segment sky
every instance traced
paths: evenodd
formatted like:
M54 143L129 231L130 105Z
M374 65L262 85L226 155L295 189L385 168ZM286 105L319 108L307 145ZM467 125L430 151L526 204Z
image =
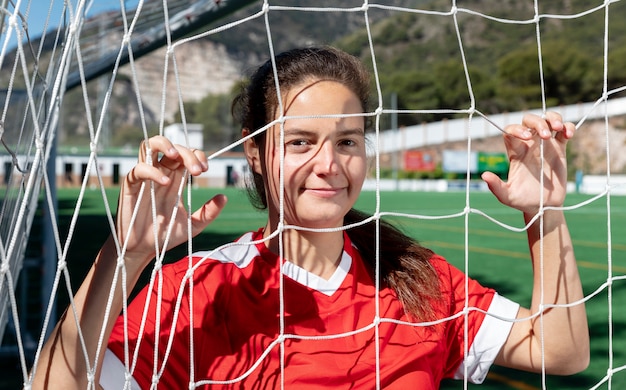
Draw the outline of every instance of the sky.
M28 31L32 39L41 35L49 13L48 30L57 27L61 24L61 19L65 1L69 3L72 9L76 10L81 0L13 0L13 4L19 7L19 10L22 15L27 15ZM94 15L104 11L120 9L120 1L124 1L127 9L135 9L139 0L84 0L84 7L87 11L87 15ZM1 43L3 46L7 31L8 17L4 20L5 26L2 35ZM9 47L15 47L16 32L13 31ZM10 13L14 11L13 6L8 5ZM0 0L0 4L3 4L5 0ZM21 20L17 21L21 24Z

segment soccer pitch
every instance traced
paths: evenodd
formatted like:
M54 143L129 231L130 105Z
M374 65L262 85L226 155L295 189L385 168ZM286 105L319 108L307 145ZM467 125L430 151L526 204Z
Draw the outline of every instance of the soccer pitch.
M495 288L499 293L524 305L529 305L532 277L525 232L513 232L502 227L482 216L472 213L467 217L463 214L468 198L464 192L435 193L409 192L382 192L379 198L381 212L406 213L428 218L390 217L401 229L446 258L451 263L464 271L467 257L467 273L487 286ZM610 206L611 233L610 237L612 252L608 252L608 233L607 198L603 197L581 208L566 211L586 297L608 282L608 276L626 275L626 197L612 196ZM591 365L586 371L575 376L565 377L549 376L545 378L545 387L549 389L589 389L605 377L611 359L613 368L626 364L626 314L623 308L626 303L625 281L617 280L611 285L611 300L606 287L588 300L587 307L591 339ZM194 240L194 250L211 249L236 238L244 232L257 229L265 223L265 213L252 209L242 189L192 189L194 209L217 192L228 195L229 202L219 218ZM100 191L87 191L80 212L67 260L72 275L72 285L76 288L89 267L98 249L108 234L108 224ZM541 389L544 385L542 376L494 367L481 389ZM520 228L524 225L521 213L504 207L489 193L472 192L469 196L469 205L508 225ZM78 190L58 189L59 226L63 238L78 198ZM375 192L364 192L356 206L360 211L373 212L378 201ZM613 377L611 388L626 388L626 374L618 371ZM577 204L591 198L589 195L569 194L565 205ZM174 261L187 252L184 245L171 251L167 258ZM109 205L115 210L118 189L109 189L107 193ZM463 382L449 380L441 388L450 389L463 388ZM609 332L613 332L612 353L609 347ZM429 218L456 214L460 216L437 219ZM607 267L609 256L612 260L612 272ZM607 383L600 385L600 390L609 388ZM61 301L59 307L66 307Z

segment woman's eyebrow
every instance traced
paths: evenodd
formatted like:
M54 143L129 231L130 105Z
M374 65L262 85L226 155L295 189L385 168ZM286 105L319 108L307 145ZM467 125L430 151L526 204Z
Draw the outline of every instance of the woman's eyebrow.
M318 137L319 133L314 130L309 130L301 128L288 128L283 130L284 132L284 136L292 138L295 137L302 137L309 138ZM361 137L365 136L365 130L362 128L347 128L345 129L338 129L334 132L335 136L342 137L347 137L354 136ZM277 132L277 136L281 135Z
M365 130L362 128L349 128L347 129L340 129L336 131L341 135L344 136L354 135L361 136L365 135Z
M316 131L301 129L303 128L289 128L283 130L285 136L289 135L290 136L313 136L317 134L317 132Z
M285 135L316 135L319 133L314 130L309 130L301 128L286 128L283 130ZM350 135L354 134L357 135L361 135L365 134L365 129L358 127L356 128L341 128L334 131L337 133L343 135Z

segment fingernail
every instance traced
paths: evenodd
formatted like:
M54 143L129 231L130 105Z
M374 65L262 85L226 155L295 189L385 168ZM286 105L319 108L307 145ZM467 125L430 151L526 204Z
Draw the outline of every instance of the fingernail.
M542 129L541 132L544 137L549 137L551 136L551 132L547 129Z
M524 132L523 130L522 137L526 138L530 138L532 137L532 133L528 130L525 130Z
M201 165L195 164L191 167L191 169L192 171L197 173L202 172L202 170L200 166Z
M170 179L166 176L162 176L160 180L162 182L160 183L167 184L169 180Z

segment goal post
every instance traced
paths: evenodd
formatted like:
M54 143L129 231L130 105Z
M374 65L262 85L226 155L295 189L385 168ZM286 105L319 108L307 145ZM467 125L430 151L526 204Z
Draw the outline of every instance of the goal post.
M0 27L2 51L0 55L0 67L3 71L0 104L3 109L0 125L2 167L4 184L0 222L0 342L10 317L19 322L14 293L23 264L27 243L38 206L42 185L46 193L41 200L43 208L41 225L49 227L56 225L56 175L55 168L57 120L65 92L112 71L129 62L131 52L134 59L138 59L167 44L202 29L253 2L252 0L233 0L225 1L203 0L196 1L178 0L170 1L168 21L159 1L140 2L143 7L118 13L104 13L90 19L85 16L84 2L67 2L61 15L48 14L48 21L57 17L60 27L52 33L44 31L37 41L41 46L52 43L55 47L47 57L41 57L41 47L38 51L30 40L32 32L26 34L21 31L19 21L25 21L31 7L44 7L29 1L17 2L12 10L8 9L9 2L3 0L0 9ZM58 260L57 248L52 230L46 229L42 234L42 294L51 293ZM126 46L122 38L132 25L134 29ZM13 50L8 49L11 34L18 42ZM54 297L47 297L51 300L47 311L54 312ZM63 15L74 15L67 24ZM22 84L24 89L16 89L15 84ZM21 336L19 330L16 336L19 344ZM111 35L116 36L113 40L103 38ZM49 179L44 183L44 171ZM49 323L45 333L54 325ZM9 57L14 59L13 63L8 62ZM102 30L103 23L107 31Z
M125 47L121 39L126 32L110 25L119 26L127 23L129 27L133 27L133 22L138 10L108 20L105 26L107 35L113 33L119 38L102 47L103 33L99 23L87 24L84 29L87 33L81 34L81 44L100 47L93 56L84 60L84 74L87 81L111 72L114 66L123 66L130 61L130 52L137 59L172 42L190 35L254 2L254 0L230 0L226 1L204 0L192 2L185 0L170 1L169 22L167 26L159 17L163 17L163 11L156 2L145 2L141 17L134 26L134 31L128 38L128 47ZM79 86L81 78L77 68L78 64L74 64L67 80L67 90Z

